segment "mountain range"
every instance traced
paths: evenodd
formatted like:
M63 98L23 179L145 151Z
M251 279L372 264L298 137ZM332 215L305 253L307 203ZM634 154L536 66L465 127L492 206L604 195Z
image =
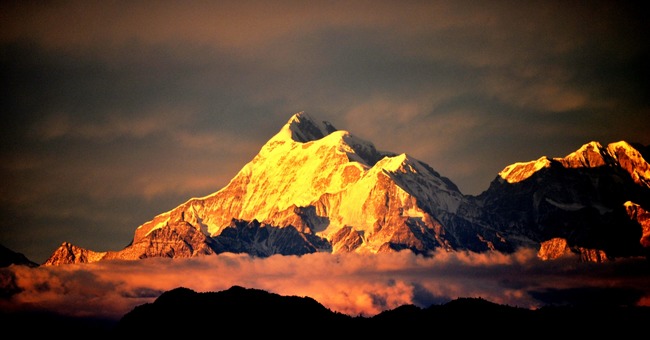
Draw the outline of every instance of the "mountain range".
M454 331L465 336L484 336L489 332L500 338L519 339L522 335L518 330L534 330L538 336L553 336L559 334L566 336L601 336L604 332L623 337L631 336L638 333L638 327L644 323L650 315L650 308L596 305L549 306L534 310L494 303L481 298L458 298L443 304L421 308L414 305L405 305L370 316L352 316L331 311L312 298L296 296L285 296L257 289L233 286L227 290L199 293L187 288L181 287L163 293L154 302L138 306L122 317L112 330L114 337L139 335L154 336L158 335L165 336L187 334L189 325L202 326L217 332L223 327L234 325L243 326L232 332L244 332L250 336L277 336L290 339L304 338L316 334L322 337L335 337L343 334L347 337L418 337L429 332L444 331L446 325L467 325ZM600 327L583 327L577 320L587 320ZM174 325L170 327L150 327L156 325Z
M496 251L510 253L521 247L536 248L541 259L550 260L572 254L582 261L600 262L619 257L649 257L650 251L650 167L644 157L648 155L648 147L621 141L604 145L592 140L563 158L541 157L535 160L507 165L496 177L485 191L478 195L464 195L452 181L421 161L407 154L377 150L373 144L327 122L316 120L303 111L295 114L223 188L205 197L192 198L172 209L156 216L136 228L131 242L122 249L98 253L63 241L43 265L93 262L113 259L134 260L150 257L192 257L231 252L260 257L275 255L300 255L317 252L341 253L345 252L366 253L396 252L406 250L425 255L438 248L450 251L466 250L476 252Z
M532 310L515 306L494 303L479 297L460 297L447 302L423 307L407 304L370 316L354 316L332 311L308 296L281 295L263 290L235 285L220 291L199 292L181 286L164 292L152 302L139 305L116 320L87 317L70 317L41 312L5 313L0 310L0 327L18 332L23 336L47 336L58 334L73 338L86 338L117 339L137 337L185 337L191 334L239 334L248 336L279 337L286 339L302 339L309 336L328 337L342 336L351 337L418 337L424 334L454 332L463 336L484 336L488 334L504 339L520 339L524 333L533 331L540 336L553 336L600 337L604 334L614 334L622 338L633 338L638 336L641 327L650 317L650 307L608 305L599 300L577 305L551 305ZM464 325L451 329L449 325Z

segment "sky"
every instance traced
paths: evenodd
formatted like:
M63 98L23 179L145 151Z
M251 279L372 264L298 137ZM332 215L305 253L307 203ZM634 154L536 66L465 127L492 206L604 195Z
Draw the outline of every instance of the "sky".
M404 153L425 162L454 182L465 195L480 194L506 165L546 157L563 157L591 140L606 144L623 140L650 146L650 68L648 12L638 1L234 1L4 1L0 3L0 108L3 118L0 127L0 243L42 264L63 241L96 251L120 250L130 242L136 227L194 197L201 197L221 189L295 113L301 111L374 143L379 150Z

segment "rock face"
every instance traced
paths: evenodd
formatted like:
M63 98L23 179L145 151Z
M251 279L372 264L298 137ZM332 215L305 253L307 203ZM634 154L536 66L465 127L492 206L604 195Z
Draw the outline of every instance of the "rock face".
M61 246L52 254L44 264L45 265L56 265L64 263L85 263L98 261L105 257L106 252L96 252L79 247L76 246L67 242L63 242Z
M309 233L301 233L295 227L290 226L283 228L277 228L270 225L263 225L256 221L248 222L241 220L232 220L231 224L223 229L219 235L213 238L214 242L213 247L217 253L226 252L243 253L247 253L254 256L265 257L276 254L285 255L302 255L316 252L320 250L329 250L330 246L329 242L325 239Z
M650 212L644 209L638 204L634 203L628 200L625 204L626 211L628 215L631 220L637 222L641 227L641 233L640 244L645 248L650 248Z
M372 253L408 250L425 255L433 249L512 252L519 247L541 247L544 243L557 238L565 240L567 249L591 249L604 256L640 256L647 247L647 221L645 229L645 245L640 243L643 214L629 212L625 202L638 205L637 212L650 204L650 171L647 163L636 149L624 142L610 144L606 149L594 141L564 158L552 159L545 157L526 163L516 163L505 168L485 192L477 196L464 196L453 183L426 164L408 155L376 150L374 145L326 122L319 122L302 112L292 116L280 131L267 142L256 156L222 189L205 197L193 198L143 224L136 229L132 243L124 249L103 253L85 252L64 243L46 263L55 264L96 261L102 259L136 259L155 256L187 257L226 252L244 252L254 256L299 255L318 251Z
M563 257L572 253L577 254L582 262L600 262L607 261L607 257L605 251L594 249L588 249L580 247L570 247L566 239L558 237L542 242L538 253L538 257L544 260L551 260Z

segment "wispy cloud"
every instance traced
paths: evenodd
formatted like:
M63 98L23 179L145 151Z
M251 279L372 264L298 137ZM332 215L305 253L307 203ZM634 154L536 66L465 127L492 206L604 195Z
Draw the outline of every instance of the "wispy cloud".
M523 249L511 255L497 253L437 252L430 257L425 257L408 252L370 255L319 253L301 256L274 256L267 258L252 258L246 255L226 254L187 259L173 259L153 258L136 261L110 261L80 265L51 266L34 268L14 266L0 270L2 295L0 306L7 310L44 309L70 315L119 317L137 305L153 301L161 292L181 286L200 291L217 291L226 289L233 285L262 289L284 295L310 296L332 310L352 315L371 315L406 304L414 304L423 307L443 303L458 297L481 297L494 302L527 308L535 308L547 304L574 303L582 301L568 299L572 293L580 292L582 298L590 298L595 302L603 296L608 296L602 303L613 304L647 304L650 299L650 280L643 260L623 260L600 264L578 263L576 258L552 261L539 261L534 251Z
M192 112L182 111L170 112L169 108L157 108L147 112L139 111L137 115L113 113L100 116L95 115L91 118L80 115L75 115L63 113L55 113L47 115L34 123L31 129L31 135L35 138L47 141L60 138L68 138L88 140L95 142L123 137L139 139L158 133L168 133L177 129L182 129L186 123L191 121Z

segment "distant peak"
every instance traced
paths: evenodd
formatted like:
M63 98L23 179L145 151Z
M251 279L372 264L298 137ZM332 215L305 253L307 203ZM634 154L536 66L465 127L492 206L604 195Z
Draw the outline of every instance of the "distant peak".
M608 144L607 148L611 153L615 154L617 149L618 150L622 150L629 153L637 154L641 157L642 157L641 152L638 150L631 144L625 141L619 141L617 142L613 142L609 144Z
M513 183L520 182L528 178L541 169L550 167L551 163L550 158L543 156L538 159L533 161L527 162L521 162L515 163L504 168L499 174L499 176L508 182Z
M580 155L584 157L585 155L592 154L601 155L605 150L600 142L595 141L591 141L591 142L585 144L581 146L578 150L571 154L566 157L570 157L572 155Z
M628 171L634 172L635 170L644 173L647 168L647 164L643 158L642 154L626 141L619 141L608 144L605 148L601 143L596 142L592 142L585 144L578 150L562 158L557 159L566 167L594 167L606 165L617 165L625 167L629 166Z
M602 145L600 142L596 141L591 141L587 143L581 146L582 147L578 150L589 150L593 149L595 151L602 149Z
M611 157L607 154L607 150L598 142L592 141L581 146L577 151L573 152L562 158L556 158L554 159L562 163L564 167L571 168L594 167L602 166L608 163Z
M309 115L303 111L301 111L292 116L282 130L290 133L291 139L295 141L304 143L320 139L337 130L332 124L326 121L319 121L314 119Z
M644 158L641 152L633 146L625 141L618 141L620 142L611 143L607 146L607 150L609 153L611 158L615 160L618 165L629 173L635 182L644 186L650 188L650 165Z
M556 162L565 168L592 168L604 166L614 166L619 167L628 172L636 183L650 187L650 166L645 160L640 152L628 142L622 141L611 143L605 146L597 141L591 141L583 145L577 150L563 157L556 157L551 159L544 156L535 161L515 163L506 167L499 174L501 178L511 183L519 182L528 178L541 169L550 167L552 162Z

